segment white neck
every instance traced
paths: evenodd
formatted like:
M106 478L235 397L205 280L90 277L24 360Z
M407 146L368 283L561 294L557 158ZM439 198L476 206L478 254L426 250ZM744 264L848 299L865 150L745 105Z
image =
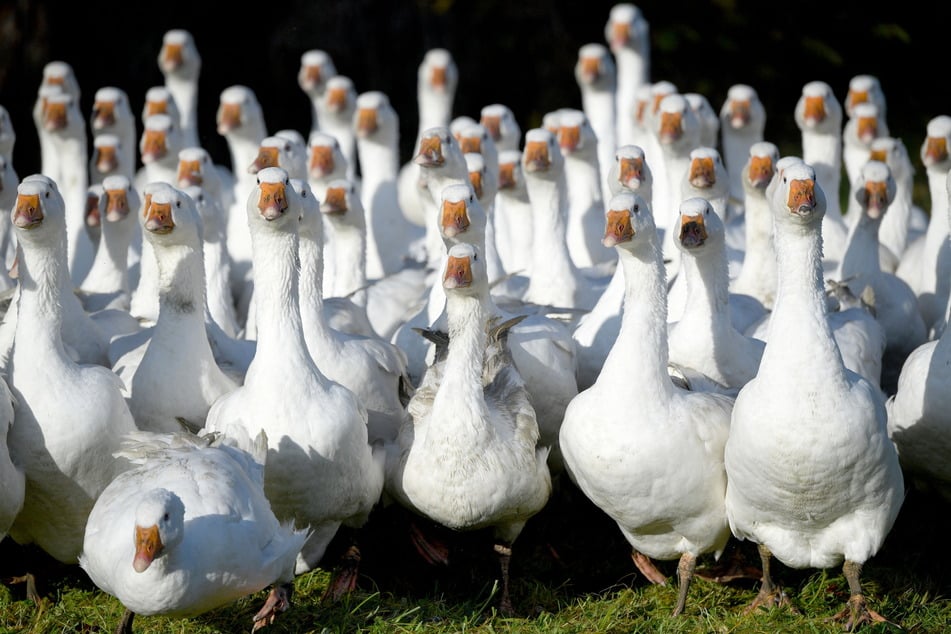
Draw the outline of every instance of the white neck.
M543 178L528 178L526 182L532 207L533 242L532 255L532 275L525 296L526 300L537 304L564 307L575 307L577 300L577 283L579 272L570 257L566 241L567 189L564 175L560 175L554 180Z

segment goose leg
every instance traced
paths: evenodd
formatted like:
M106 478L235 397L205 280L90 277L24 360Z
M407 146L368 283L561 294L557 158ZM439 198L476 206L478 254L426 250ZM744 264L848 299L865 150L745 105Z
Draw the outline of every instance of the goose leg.
M632 550L631 557L638 569L652 584L661 585L666 585L666 576L659 571L649 557L636 550Z
M505 616L514 616L514 609L509 594L509 570L512 551L511 546L506 544L496 543L494 548L499 560L502 579L500 604L499 609L501 614Z
M849 585L850 597L845 608L830 619L834 621L845 621L844 629L851 632L863 624L880 623L892 623L878 613L868 607L864 595L862 594L860 578L862 567L861 563L846 560L843 566L843 572Z
M758 595L746 609L744 613L748 614L758 608L764 606L784 606L795 612L795 610L782 588L774 583L771 576L770 567L772 556L771 552L765 545L758 545L758 549L761 560L762 568L762 582Z
M361 560L360 548L354 543L347 550L334 572L327 588L323 596L325 600L335 602L354 591L356 587L359 574L359 568Z
M689 587L693 577L697 561L697 556L686 551L681 557L677 568L679 583L678 601L671 616L679 616L684 611Z
M37 606L41 606L41 599L36 586L36 577L32 573L28 572L23 575L14 577L8 581L12 584L26 583L26 597Z
M274 623L280 613L284 612L290 607L291 597L293 590L293 583L286 583L273 586L264 605L253 617L253 624L252 633L270 624Z
M135 614L134 612L126 608L120 621L115 630L115 634L133 634L132 626Z

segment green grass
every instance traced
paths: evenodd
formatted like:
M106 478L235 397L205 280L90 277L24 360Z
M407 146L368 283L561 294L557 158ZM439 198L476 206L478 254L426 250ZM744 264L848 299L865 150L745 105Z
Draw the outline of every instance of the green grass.
M497 566L488 541L480 534L444 535L452 550L449 567L429 565L416 555L406 536L406 516L394 508L378 511L358 537L363 555L358 591L335 604L321 600L330 579L330 570L319 569L296 578L292 607L263 633L470 633L623 634L646 633L677 634L806 632L811 633L841 632L842 625L829 619L845 606L849 591L840 570L795 570L775 564L775 578L785 589L797 612L778 608L744 614L756 594L759 582L750 578L723 584L697 578L691 587L684 616L670 618L676 599L675 561L657 563L670 578L666 586L648 585L629 559L630 549L613 523L570 486L529 523L515 545L512 563L512 597L518 616L507 618L497 612L498 589ZM864 631L934 633L951 630L951 560L945 546L951 525L946 504L932 495L912 490L884 547L864 568L862 580L871 607L897 625L878 624ZM97 589L77 567L59 566L34 549L16 546L7 541L0 545L0 577L35 569L44 599L40 610L25 598L22 585L0 584L0 632L61 633L112 632L124 611L119 601ZM264 591L190 620L137 616L133 627L138 634L250 632L252 616L266 598ZM730 543L748 563L759 565L752 543ZM325 558L329 566L350 541L342 533Z

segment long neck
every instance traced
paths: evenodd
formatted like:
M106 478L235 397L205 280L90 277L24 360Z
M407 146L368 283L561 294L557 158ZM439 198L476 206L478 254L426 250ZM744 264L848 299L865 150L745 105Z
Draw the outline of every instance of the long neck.
M818 182L826 194L827 207L826 215L837 218L841 216L841 204L839 200L839 185L841 180L842 160L842 145L841 136L837 134L807 130L802 133L802 159L814 168Z
M624 272L624 295L620 330L597 379L597 384L611 386L628 393L635 387L651 395L651 399L662 400L672 394L673 386L667 373L669 356L667 322L666 277L661 248L653 241L649 246L634 253L618 247L619 264Z
M395 183L400 167L397 140L393 139L385 144L365 139L357 139L357 149L361 170L362 181L361 188L361 196L365 209L372 209L375 192L379 189L382 183L387 182Z
M359 228L341 223L336 223L334 227L334 254L335 260L333 286L332 291L327 293L328 296L352 296L353 301L361 306L366 304L366 290L357 290L365 288L367 282L366 269L366 241L365 232Z
M165 79L165 86L172 95L179 112L179 123L185 139L189 146L198 145L197 120L197 105L198 91L197 82L193 79L177 77L170 75Z
M66 256L65 234L59 244L52 247L32 245L18 250L20 261L18 266L20 291L16 330L13 340L23 342L18 346L14 345L14 365L21 365L25 362L31 364L37 359L45 357L44 352L51 352L66 357L62 339L63 310L62 303L64 279L68 284Z
M589 120L597 138L599 156L613 155L616 145L616 113L615 92L604 90L584 90L582 94L582 107Z
M775 295L777 283L777 268L775 248L773 239L771 213L766 198L761 190L745 190L744 217L746 239L746 243L742 267L735 285L736 291L753 293L761 301L768 298L764 305L768 304L767 308L772 308L772 299Z
M449 293L446 302L449 344L442 381L433 404L433 411L471 412L473 408L478 408L483 401L482 366L487 343L486 322L487 316L478 297L460 296ZM452 416L457 423L472 420L481 420L482 416Z
M128 267L128 259L129 247L135 228L136 218L129 217L119 222L107 222L102 225L101 239L91 268L82 287L85 290L97 292L129 292Z
M936 254L948 238L949 230L949 198L945 188L947 173L946 166L943 171L939 168L931 168L927 169L928 182L931 204L930 218L926 233L926 252Z
M890 206L883 220L879 236L881 243L886 246L898 257L903 253L908 241L909 220L912 212L913 203L912 198L913 180L910 174L896 179L896 189L895 198Z
M879 249L879 233L881 222L862 216L851 228L845 250L841 259L838 278L844 281L853 276L863 276L876 275L881 272Z
M240 129L230 131L225 136L232 160L232 172L237 181L247 183L254 182L255 176L248 173L248 168L253 162L257 156L261 141L266 137L266 131L262 125L253 123L242 124Z
M322 282L323 278L323 252L322 245L314 234L309 229L301 228L299 243L300 265L299 287L301 324L308 347L313 357L317 350L323 350L329 337L330 331L324 310Z
M578 272L569 255L566 239L567 189L565 178L561 175L555 179L531 178L526 181L532 208L533 241L532 256L532 275L525 298L540 304L560 306L573 306L575 298L575 282Z
M619 146L634 142L636 135L634 119L634 110L637 92L641 86L648 81L648 61L637 50L627 47L616 50L615 57L617 72L616 106L617 122L617 141Z
M424 169L424 174L428 195L424 191L421 195L421 201L425 211L425 239L428 257L428 267L441 271L441 266L444 262L443 257L446 250L439 226L439 203L443 189L450 185L463 184L468 184L468 176L464 174L453 175L446 169Z
M298 302L298 235L266 230L252 232L253 263L256 281L254 295L257 330L257 346L254 358L248 370L249 379L257 368L298 367L302 364L310 365L316 369L308 352L303 334L300 308Z
M768 341L760 367L760 373L773 370L784 372L791 366L841 368L840 375L844 377L844 364L827 319L827 308L823 285L822 253L821 236L816 228L797 227L777 237L776 244L778 260L778 290L768 329Z
M452 118L453 96L448 94L438 93L432 93L421 89L418 94L419 112L419 122L417 142L425 131L431 128L448 126Z
M677 327L711 331L714 338L722 337L733 327L730 319L728 263L721 244L719 250L706 252L694 256L686 255L681 260L681 273L686 277L688 298Z
M202 248L199 244L153 246L156 256L158 280L159 311L152 340L166 342L171 346L182 345L186 340L190 346L202 346L201 358L210 358L211 350L205 330L206 286Z

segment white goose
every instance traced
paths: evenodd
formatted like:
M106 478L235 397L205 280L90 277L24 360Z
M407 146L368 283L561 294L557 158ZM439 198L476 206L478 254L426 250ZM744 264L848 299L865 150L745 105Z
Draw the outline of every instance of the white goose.
M951 163L951 116L939 115L928 121L926 137L920 147L920 158L926 170L931 205L926 233L908 244L895 272L897 276L905 280L918 295L919 308L930 331L940 319L948 302L950 281L945 275L939 279L937 271L950 255L948 210L951 206L946 186Z
M448 342L438 361L439 369L429 371L427 383L419 388L408 405L409 416L387 458L386 491L403 506L457 532L490 529L501 566L500 611L511 616L513 608L509 594L509 564L514 543L529 519L544 507L551 493L551 478L546 461L549 448L539 446L539 432L532 401L517 368L512 361L505 338L510 321L500 325L486 308L490 304L487 275L477 248L470 244L455 244L448 252L441 282L445 289L448 330Z
M605 30L605 37L616 60L617 72L616 108L617 120L617 146L632 144L642 145L643 140L638 133L634 110L638 89L650 85L651 49L649 24L638 7L630 3L618 3L611 8Z
M210 154L204 148L190 147L180 150L178 157L177 187L185 190L194 200L201 216L203 255L206 289L206 304L211 317L228 337L236 337L241 330L230 284L231 257L227 242L227 222L223 188L219 171L212 161ZM197 192L190 190L197 187Z
M869 160L877 160L887 164L896 183L895 198L882 222L879 234L881 247L880 262L883 270L894 273L908 246L919 234L915 229L916 225L927 226L927 219L923 210L913 203L913 194L915 169L903 141L899 137L886 136L875 139L872 143L869 154Z
M745 234L742 264L738 274L731 282L730 289L732 293L749 295L758 300L766 309L771 310L774 304L777 280L777 269L772 232L772 218L766 194L766 190L776 171L780 156L778 147L769 141L760 141L749 146L748 157L739 174L742 180L744 206L743 223Z
M0 292L12 292L16 284L15 280L10 276L10 270L14 263L16 255L16 246L15 235L11 224L5 220L0 225ZM16 193L20 180L9 155L0 154L0 219L9 218L16 202Z
M608 285L592 309L581 317L571 334L577 348L578 368L578 389L586 389L594 383L615 340L620 328L625 285L623 267L617 267ZM613 196L624 191L638 194L650 210L653 178L642 147L634 145L618 147L611 172L610 184Z
M699 145L716 149L718 145L720 137L720 120L718 114L713 108L706 96L700 93L692 92L686 92L683 96L687 101L694 113L700 123L701 132ZM730 220L730 217L724 217L725 220Z
M128 258L133 237L139 232L136 214L141 205L140 197L129 177L117 174L106 177L102 184L102 191L97 202L97 211L100 218L101 235L92 267L77 291L86 311L93 312L109 308L115 308L128 311L130 307L131 294L128 270Z
M374 280L399 271L405 267L412 251L411 244L421 239L423 233L413 219L408 219L402 206L399 179L400 170L399 153L399 119L385 94L377 90L358 95L354 125L362 180L360 194L366 216L367 239L366 272L369 279ZM420 227L424 223L420 217Z
M764 141L764 133L766 121L766 110L754 87L746 84L734 84L728 89L727 96L720 110L720 141L723 159L730 177L730 195L731 203L736 210L743 211L746 191L743 182L743 171L750 156L750 151L753 145Z
M607 181L617 145L617 123L616 100L617 74L614 61L607 47L596 43L590 43L580 47L574 71L576 80L581 91L582 109L596 137L595 141L597 161L601 173L602 201L609 198Z
M843 104L847 117L854 117L854 109L858 104L869 102L878 107L882 119L886 119L886 98L878 77L870 74L857 74L850 79L847 94Z
M41 159L41 173L45 174L58 181L61 175L59 171L60 167L59 157L52 147L50 135L46 133L43 121L46 105L49 97L56 94L63 93L72 96L76 103L80 103L81 93L80 86L73 68L69 63L62 60L54 60L44 64L41 81L32 113L34 122L39 136Z
M842 563L851 596L846 609L836 617L848 617L847 628L882 617L868 608L860 584L861 566L880 549L896 518L904 496L902 474L895 449L887 435L884 399L878 387L845 367L827 321L822 276L822 217L825 212L825 198L813 167L802 163L786 167L771 197L779 267L779 287L770 325L771 334L757 376L743 387L736 399L725 454L727 476L726 507L733 534L757 543L762 560L763 581L753 606L789 602L771 577L769 564L772 555L792 568L826 568Z
M905 281L891 273L883 271L880 264L879 233L883 218L895 197L896 184L887 165L879 161L866 161L858 178L852 185L851 196L859 210L860 215L850 230L848 241L839 266L837 280L844 281L859 293L869 286L874 293L875 315L885 331L886 343L885 354L892 358L884 363L898 367L909 354L928 339L928 331L919 309L916 294Z
M93 136L94 147L99 148L98 140L103 135L113 135L117 141L111 146L115 148L113 170L125 176L131 180L135 175L137 138L135 117L130 106L128 95L120 87L108 86L99 89L95 94L89 125ZM101 182L112 170L90 169L89 183ZM90 165L108 165L111 161L107 158L102 158L101 161L91 161ZM96 176L97 171L101 176Z
M182 29L171 29L164 34L158 58L158 66L164 77L165 86L171 94L177 108L180 118L178 122L183 134L184 145L188 147L200 145L198 130L198 111L199 79L202 61L193 36L189 31Z
M318 49L311 49L306 51L301 55L299 71L297 76L298 84L310 101L312 119L310 132L321 131L321 116L324 106L323 99L326 93L327 83L330 78L337 76L337 71L332 59L326 51Z
M268 136L261 140L257 154L250 164L246 169L250 174L254 174L267 167L280 167L286 170L291 178L307 179L307 155L304 140L291 137L288 130L283 135L277 134Z
M872 142L878 137L887 137L889 133L887 124L877 105L871 102L856 104L852 109L852 113L846 122L842 132L843 154L843 162L850 187L857 179L861 178L861 172L864 165L869 159ZM857 222L860 212L854 204L854 199L850 199L846 208L845 221L849 228Z
M521 163L521 153L518 149L499 152L499 173L495 207L495 237L496 247L504 270L508 273L529 277L532 257L532 211Z
M687 391L675 386L667 372L666 276L660 241L649 209L637 194L621 193L612 198L606 210L605 246L614 246L625 273L625 296L621 330L596 382L571 401L561 428L560 441L568 473L584 494L615 521L632 548L636 565L652 582L664 582L647 558L677 559L680 584L674 615L682 614L698 556L711 552L718 558L730 536L723 504L726 476L723 466L723 448L728 435L732 398L716 394Z
M408 378L406 356L397 346L376 336L361 336L338 331L332 328L325 310L322 288L323 249L322 210L330 216L340 197L344 199L344 214L347 191L343 190L344 182L349 189L349 181L335 182L328 190L324 202L318 201L303 181L292 182L302 190L302 215L300 229L300 311L302 328L307 349L320 372L329 379L351 390L367 412L368 437L371 444L393 442L405 413L404 406L414 388ZM351 190L351 200L357 198Z
M417 81L418 131L414 147L418 147L427 130L437 127L448 127L452 119L453 106L459 78L458 69L450 52L443 48L435 48L427 51L418 68ZM397 180L399 206L407 220L418 226L427 227L428 218L426 202L424 196L426 188L420 181L421 173L418 165L412 160L400 167Z
M121 392L121 381L107 368L76 363L68 356L60 333L66 314L58 297L68 276L66 269L66 225L64 200L52 180L44 175L31 175L21 182L12 219L20 247L18 267L20 291L15 340L9 371L9 383L16 401L14 423L8 435L10 451L27 474L25 503L8 534L19 544L34 543L62 563L76 563L80 554L86 520L96 498L122 467L111 454L118 446L120 436L137 428Z
M731 309L724 223L710 201L699 197L689 197L680 204L680 221L674 227L677 231L676 245L682 251L681 272L677 279L682 278L686 287L686 299L681 315L669 328L669 361L674 365L699 372L735 393L756 374L765 345L763 341L743 335L736 327Z
M22 466L13 462L10 451L8 438L15 418L14 407L14 398L5 377L0 380L0 540L4 539L13 523L23 506L25 493L25 475Z
M203 260L202 221L192 196L170 185L152 187L149 205L144 211L141 221L145 238L152 246L158 273L159 315L146 343L117 359L112 369L124 382L129 407L140 429L156 432L180 431L184 428L194 432L203 428L208 411L214 402L239 386L217 366L206 332L206 281Z
M668 218L660 213L677 204L677 189L670 190L664 154L661 148L657 131L660 117L660 105L664 98L678 92L676 85L666 80L652 82L642 93L644 107L639 121L643 130L642 141L638 144L644 149L654 177L654 188L652 210L654 210L655 221L659 229L665 229ZM694 139L689 149L699 141ZM695 121L696 117L690 116L691 120Z
M269 448L263 486L278 518L313 530L298 559L295 570L299 574L313 569L320 562L328 544L342 525L362 526L382 493L384 454L368 444L367 411L351 391L323 376L308 352L301 325L297 268L301 203L284 170L270 167L257 174L258 182L247 201L246 217L253 241L254 269L258 287L255 298L259 329L256 350L241 387L216 401L206 418L206 430L239 436L266 431ZM231 428L244 429L243 433L228 432Z
M295 560L308 534L276 519L262 488L268 441L262 431L246 451L226 437L196 437L184 434L153 434L141 432L126 436L117 455L134 465L116 477L95 501L85 532L80 566L101 590L116 597L126 609L116 632L131 634L134 615L191 618L276 584L264 607L254 617L254 630L273 621L279 613L289 607Z
M564 169L568 197L566 238L571 259L579 269L595 267L604 268L605 272L611 272L616 262L616 255L600 243L601 225L603 225L604 192L607 188L607 176L602 176L601 159L601 142L584 111L566 109L561 112L558 118L557 140L564 159ZM610 162L605 165L607 172L613 163L614 149L610 154Z
M358 164L358 159L356 151L356 142L353 124L356 108L357 92L351 79L341 75L337 75L327 80L323 97L319 103L321 112L320 117L320 131L328 134L336 139L346 160L346 178L353 181L358 182L356 168Z
M481 109L479 123L487 129L500 154L507 151L518 151L521 140L521 130L512 110L504 104L497 103L485 106Z
M843 109L829 85L822 81L812 81L804 85L794 110L794 118L801 132L802 159L814 168L823 191L827 193L827 212L823 217L822 229L824 265L831 272L839 260L845 245L848 231L842 212L839 196L842 167L842 147Z

